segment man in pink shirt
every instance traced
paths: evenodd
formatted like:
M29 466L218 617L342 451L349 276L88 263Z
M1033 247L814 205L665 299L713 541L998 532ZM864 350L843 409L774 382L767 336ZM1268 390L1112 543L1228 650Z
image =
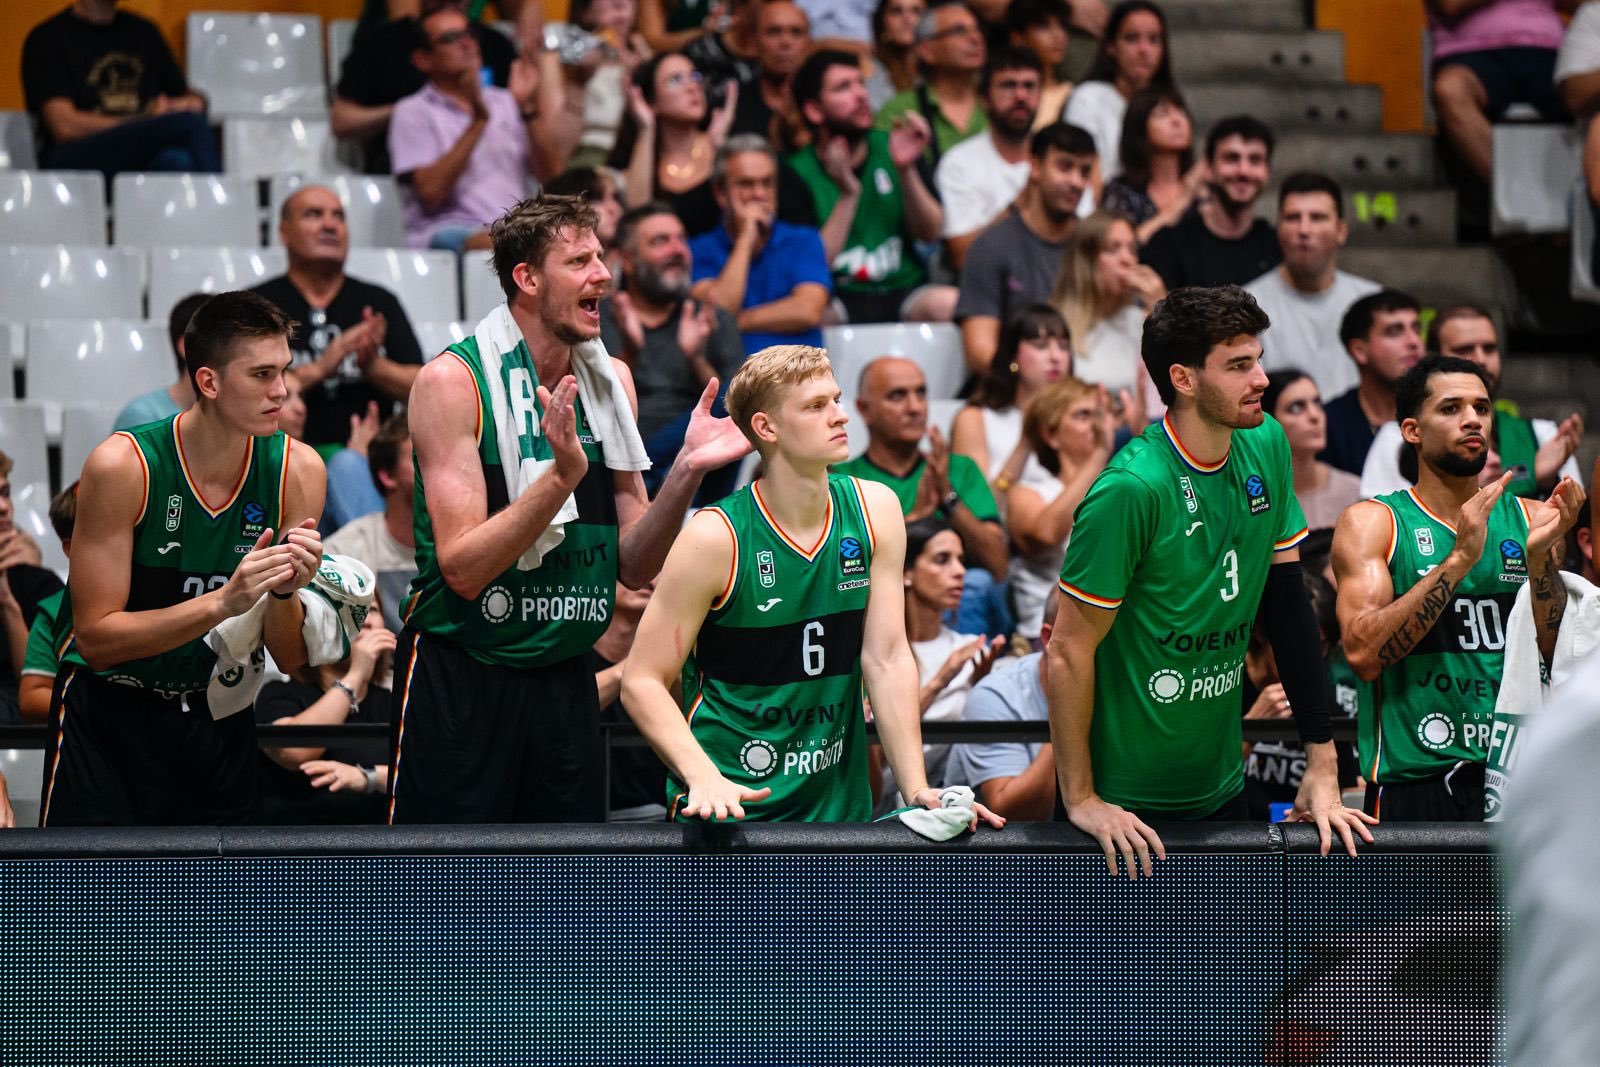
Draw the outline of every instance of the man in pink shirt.
M402 187L409 245L449 249L490 248L487 225L532 192L528 178L537 178L531 138L538 135L538 70L522 58L512 62L507 89L484 84L481 53L464 14L456 7L441 7L420 17L413 62L429 79L424 88L397 102L387 135L392 168Z
M1546 120L1565 120L1566 111L1553 80L1556 53L1561 44L1565 28L1561 14L1573 11L1582 0L1425 0L1434 65L1432 81L1434 102L1440 123L1462 161L1486 183L1492 175L1492 124L1514 103L1531 104Z

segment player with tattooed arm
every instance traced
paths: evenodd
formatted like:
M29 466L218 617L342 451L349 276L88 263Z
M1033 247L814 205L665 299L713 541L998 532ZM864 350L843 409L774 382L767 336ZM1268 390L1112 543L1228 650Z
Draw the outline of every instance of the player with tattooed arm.
M1342 515L1334 538L1333 561L1338 581L1338 614L1347 659L1361 678L1374 681L1373 700L1360 709L1358 751L1368 783L1366 811L1387 821L1477 821L1483 819L1485 769L1510 613L1521 583L1529 583L1538 642L1545 664L1550 658L1568 599L1558 573L1565 537L1584 502L1584 491L1567 477L1542 504L1505 492L1515 470L1480 488L1477 481L1488 457L1493 407L1486 373L1471 361L1430 355L1401 377L1396 386L1396 413L1402 437L1417 453L1419 476L1416 486L1354 505Z

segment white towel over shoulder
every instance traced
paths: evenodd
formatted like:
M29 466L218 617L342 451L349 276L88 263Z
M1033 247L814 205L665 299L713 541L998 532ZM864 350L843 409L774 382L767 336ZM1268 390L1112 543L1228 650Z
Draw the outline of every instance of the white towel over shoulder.
M538 376L521 333L506 304L500 304L479 323L473 335L489 391L490 411L509 500L515 500L546 471L553 461L528 458L510 461L520 456L519 433L531 421L533 434L541 433L535 400ZM571 361L582 407L590 430L601 444L607 468L613 470L645 470L651 466L632 413L631 405L602 342L598 339L573 346ZM517 562L519 570L536 570L545 554L557 547L564 537L564 524L577 518L576 500L569 496L543 532Z

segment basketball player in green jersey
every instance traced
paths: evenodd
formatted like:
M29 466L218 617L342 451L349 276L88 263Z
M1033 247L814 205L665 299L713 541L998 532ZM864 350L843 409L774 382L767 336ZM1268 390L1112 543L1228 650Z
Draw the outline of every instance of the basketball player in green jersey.
M477 336L453 345L421 370L410 397L415 466L417 576L407 603L395 672L399 683L392 745L390 821L450 823L605 821L606 804L598 698L589 653L610 623L617 581L636 589L656 576L704 473L741 458L750 446L728 419L710 416L718 382L710 380L689 420L679 455L652 502L638 471L607 468L607 448L583 407L572 371L572 347L600 337L599 310L611 279L595 229L598 218L581 196L538 196L515 205L491 227L495 269L521 341L501 365L519 430L521 456L551 462L541 475L510 500ZM578 509L560 544L528 571L517 565L570 497ZM610 361L631 409L614 413L619 422L637 417L637 401L627 365Z
M908 804L939 807L939 790L929 787L922 760L918 675L904 625L902 562L906 540L899 501L888 487L827 470L848 457L846 414L824 350L799 345L770 347L752 356L731 381L727 402L731 416L762 456L763 475L750 485L695 515L678 536L641 622L623 676L623 703L669 769L667 802L671 816L841 822L870 820L873 804L862 697L865 684L884 751ZM682 671L684 708L680 711L668 689ZM978 805L977 814L998 828L1005 821Z
M1165 856L1161 840L1145 819L1246 819L1241 730L1243 658L1258 606L1266 612L1275 658L1308 758L1294 817L1317 822L1324 854L1336 830L1353 856L1353 832L1369 840L1362 814L1341 804L1320 635L1302 580L1297 546L1307 530L1294 494L1287 442L1281 427L1261 411L1266 382L1259 336L1270 323L1248 292L1228 287L1177 289L1155 307L1144 325L1144 363L1168 407L1167 415L1115 455L1078 508L1061 575L1063 597L1048 650L1051 731L1062 797L1071 823L1098 839L1113 875L1120 852L1130 878L1151 873L1151 854Z
M292 673L306 664L302 606L293 592L310 581L322 559L316 523L324 501L325 470L314 449L295 445L277 427L285 397L291 323L276 307L253 293L234 292L215 295L196 310L184 335L195 405L179 415L115 434L90 453L79 486L69 592L62 614L73 635L58 672L51 710L57 737L49 760L41 825L222 824L254 821L258 800L254 719L247 711L213 721L205 699L216 657L203 637L224 620L243 615L265 597L264 640L279 668Z
M1528 583L1540 653L1548 665L1568 600L1558 571L1566 533L1575 522L1585 497L1580 485L1564 477L1544 503L1525 501L1507 492L1514 470L1480 489L1476 481L1487 460L1494 413L1489 376L1478 364L1450 356L1429 356L1396 383L1396 413L1402 436L1417 453L1419 477L1416 486L1352 505L1340 519L1332 546L1343 644L1352 669L1375 685L1359 721L1358 751L1368 784L1366 810L1386 820L1481 821L1484 815L1484 780L1510 613L1521 583Z

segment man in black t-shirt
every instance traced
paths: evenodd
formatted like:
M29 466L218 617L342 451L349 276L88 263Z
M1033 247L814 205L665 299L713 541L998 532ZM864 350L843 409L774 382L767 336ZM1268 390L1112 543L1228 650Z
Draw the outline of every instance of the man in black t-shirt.
M14 525L10 475L14 461L0 451L0 724L16 724L22 722L18 700L18 685L24 662L29 631L39 610L40 603L63 589L63 583L54 572L34 565L31 561L37 558L36 550Z
M75 0L70 7L32 28L23 45L22 80L27 108L37 121L40 161L49 168L99 170L108 178L122 171L220 172L221 164L213 134L205 118L205 98L192 91L159 29L149 20L116 9L116 0Z
M293 362L291 370L300 383L308 412L303 440L325 452L345 443L351 432L351 416L364 417L370 402L377 402L384 414L406 399L423 358L405 311L393 294L382 287L347 276L343 270L349 244L344 209L336 193L322 185L299 188L281 207L279 231L289 259L286 274L262 283L253 290L273 303L298 324L289 341Z
M423 89L428 79L410 59L417 40L416 18L404 16L359 32L341 69L330 114L331 129L337 137L362 143L367 173L386 174L391 170L387 146L387 130L396 102ZM479 46L483 64L495 86L506 87L516 48L500 31L473 20L467 29ZM441 3L433 6L466 6L458 3Z
M1233 116L1219 121L1207 135L1206 156L1210 170L1205 198L1174 224L1157 232L1143 248L1140 258L1160 274L1169 291L1186 286L1246 285L1282 262L1282 251L1273 226L1256 216L1255 204L1269 181L1274 136L1266 125L1250 116Z

